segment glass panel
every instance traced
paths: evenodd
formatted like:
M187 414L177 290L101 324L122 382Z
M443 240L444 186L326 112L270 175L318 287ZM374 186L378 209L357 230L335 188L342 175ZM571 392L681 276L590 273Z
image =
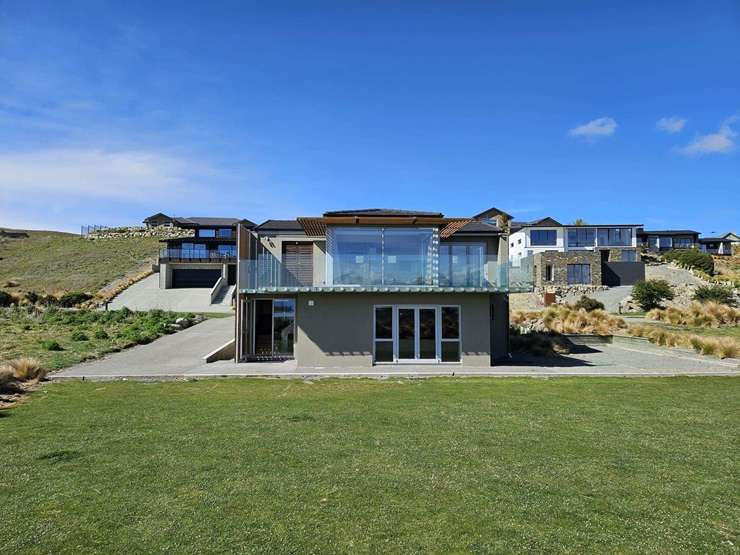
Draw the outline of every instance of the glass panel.
M433 229L399 229L385 228L383 234L383 284L388 285L424 285L432 283L431 274L431 257L433 246Z
M463 244L448 243L439 246L439 286L472 287L482 287L484 282L485 250L485 244Z
M272 300L255 300L255 328L254 332L255 346L255 354L260 355L268 355L272 353Z
M533 246L552 246L556 245L556 240L557 234L556 230L530 230L530 244Z
M398 355L399 359L415 359L415 332L414 309L402 308L398 310Z
M375 362L393 362L393 341L375 341Z
M352 285L381 285L381 276L382 230L378 228L330 228L327 232L332 265L333 284Z
M206 238L210 238L215 237L216 233L214 229L199 229L198 232L198 236L201 237Z
M459 307L441 307L442 333L442 339L455 339L459 338Z
M422 309L419 309L419 359L434 359L437 357L436 350L436 309Z
M632 232L631 228L598 228L598 242L600 246L630 246L631 242Z
M236 245L218 245L218 250L219 254L226 256L236 256Z
M379 307L375 309L375 339L392 339L392 307Z
M459 341L443 341L441 345L441 351L442 349L441 358L442 362L460 362L460 354Z
M572 247L589 247L594 246L595 232L595 228L568 228L568 245Z
M273 352L281 354L293 354L294 334L295 308L295 303L294 299L274 299L273 304L274 335L273 338Z
M622 251L621 260L623 261L627 261L632 262L636 261L636 252L634 251Z
M217 232L218 237L221 238L232 238L233 236L233 230L229 228L225 228L223 229L219 229Z

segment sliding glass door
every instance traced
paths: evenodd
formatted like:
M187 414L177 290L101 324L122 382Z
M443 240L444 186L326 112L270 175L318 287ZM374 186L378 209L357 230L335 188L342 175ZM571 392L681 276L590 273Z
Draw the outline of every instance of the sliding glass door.
M271 357L288 358L293 357L295 333L295 299L276 298L274 299L254 299L252 306L252 353L258 357L270 358Z
M456 306L424 306L390 305L374 307L374 362L379 363L416 363L439 362L460 362L460 308Z

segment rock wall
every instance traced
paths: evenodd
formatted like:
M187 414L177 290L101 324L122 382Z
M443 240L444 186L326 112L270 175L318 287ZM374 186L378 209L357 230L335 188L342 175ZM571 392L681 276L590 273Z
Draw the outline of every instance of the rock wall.
M143 237L151 237L163 239L170 239L194 237L195 230L172 227L152 227L133 226L129 227L108 228L91 232L84 237L87 239L113 239Z

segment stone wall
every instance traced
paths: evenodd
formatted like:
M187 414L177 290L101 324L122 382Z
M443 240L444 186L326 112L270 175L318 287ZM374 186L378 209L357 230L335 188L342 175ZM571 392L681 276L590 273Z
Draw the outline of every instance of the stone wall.
M91 239L114 239L140 237L153 237L163 239L170 239L194 237L195 233L193 229L185 229L170 227L150 227L133 226L129 227L107 228L91 232L84 238Z
M567 273L568 264L589 264L591 269L591 285L602 286L601 256L599 252L589 251L572 251L564 252L548 251L540 253L534 255L534 283L535 287L540 288L554 286L568 286ZM552 280L546 280L546 266L552 265Z

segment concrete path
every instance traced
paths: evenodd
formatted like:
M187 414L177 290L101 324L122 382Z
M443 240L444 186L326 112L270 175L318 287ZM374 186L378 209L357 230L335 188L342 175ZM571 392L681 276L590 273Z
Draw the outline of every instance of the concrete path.
M587 376L653 377L685 375L690 376L740 376L740 360L721 360L697 355L687 351L656 347L651 345L605 344L582 348L582 352L552 359L519 357L504 365L487 368L477 368L454 365L387 365L371 367L298 367L295 361L236 364L227 360L204 365L201 357L211 348L215 348L229 339L233 324L233 319L211 320L183 332L161 339L150 345L137 347L127 352L116 354L104 360L77 366L50 376L53 380L81 378L101 380L112 379L158 380L234 376L296 378L331 377L417 377L450 376L536 377Z
M183 375L205 364L202 357L234 338L234 317L210 319L180 332L165 336L149 344L137 346L121 352L112 354L102 359L81 364L50 375L51 379L88 377L102 379L133 378L151 376Z
M159 289L159 274L153 274L127 288L112 300L110 305L110 309L119 309L125 306L132 310L144 310L159 309L180 312L190 312L201 313L206 312L227 313L232 311L230 304L230 295L226 295L222 302L215 304L210 304L210 288Z

